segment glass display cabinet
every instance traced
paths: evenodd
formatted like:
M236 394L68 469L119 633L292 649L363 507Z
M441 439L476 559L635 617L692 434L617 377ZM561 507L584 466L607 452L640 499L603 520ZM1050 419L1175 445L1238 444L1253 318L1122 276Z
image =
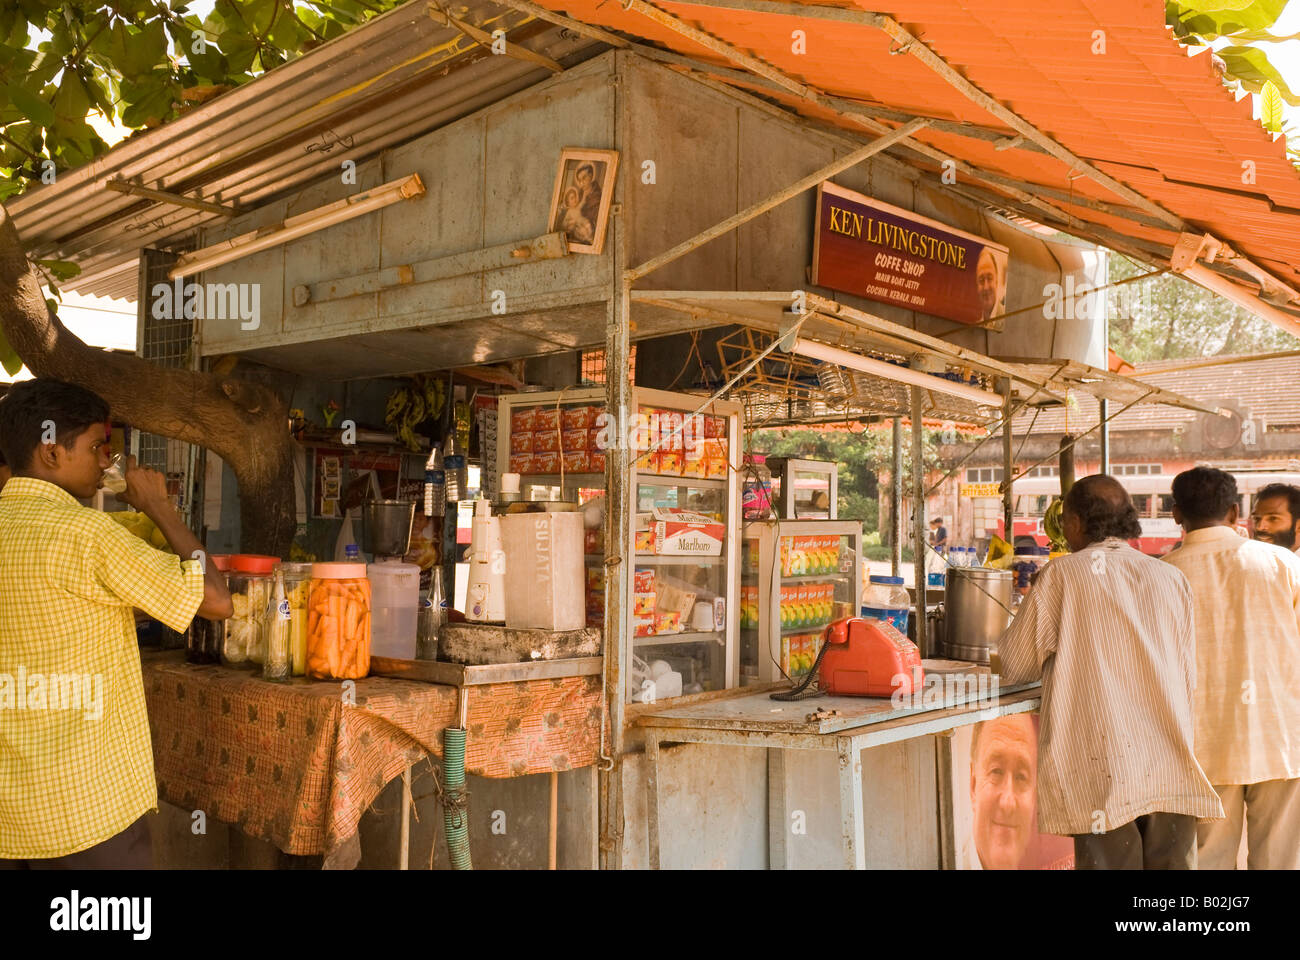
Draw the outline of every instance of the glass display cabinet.
M863 542L860 521L772 520L746 522L743 531L743 556L741 572L740 650L740 681L742 685L785 679L802 680L814 663L824 627L834 620L856 615L861 608L861 578L858 573Z
M632 510L629 518L635 548L625 607L629 612L628 702L649 702L738 686L740 476L738 472L741 410L738 403L717 400L691 422L686 421L704 398L633 387L628 440L632 445ZM588 624L603 626L605 592L603 514L605 453L615 426L603 415L604 388L506 395L499 398L498 469L519 474L521 499L579 503L587 520L585 551Z

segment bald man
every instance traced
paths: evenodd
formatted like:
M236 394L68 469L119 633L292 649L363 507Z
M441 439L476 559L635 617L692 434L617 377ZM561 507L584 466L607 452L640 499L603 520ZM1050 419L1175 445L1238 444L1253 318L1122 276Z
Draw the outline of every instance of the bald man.
M1128 542L1141 534L1138 516L1126 491L1111 477L1096 474L1076 482L1065 497L1062 527L1072 552L1046 564L1000 641L994 665L1005 684L1043 680L1038 771L1038 825L1041 832L1073 836L1077 869L1195 869L1197 865L1197 819L1223 819L1223 805L1197 760L1194 748L1193 695L1196 683L1196 645L1193 600L1187 579L1177 570L1134 549Z
M976 272L976 283L983 320L987 320L1005 313L1005 284L999 262L991 249L984 247L981 252L977 261Z
M972 737L970 786L975 847L982 869L1015 869L1020 866L1036 831L1035 818L1036 763L1037 745L1033 719L1027 712L997 718L977 724Z

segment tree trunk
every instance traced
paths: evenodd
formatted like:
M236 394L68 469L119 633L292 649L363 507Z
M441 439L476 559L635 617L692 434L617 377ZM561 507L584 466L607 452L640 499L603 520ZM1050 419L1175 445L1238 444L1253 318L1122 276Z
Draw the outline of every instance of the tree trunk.
M238 481L241 512L241 551L286 556L295 531L292 443L288 430L287 401L269 387L232 377L157 366L138 357L91 348L69 331L48 310L37 274L29 264L20 238L7 212L0 205L0 325L10 344L34 375L70 381L97 392L109 405L115 417L139 430L205 447L229 463Z

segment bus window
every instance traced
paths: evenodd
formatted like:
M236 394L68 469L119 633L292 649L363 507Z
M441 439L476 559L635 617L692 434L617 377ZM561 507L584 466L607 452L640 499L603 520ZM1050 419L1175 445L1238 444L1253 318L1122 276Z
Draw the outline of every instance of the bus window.
M1150 517L1152 498L1152 494L1138 494L1131 497L1135 508L1140 517Z
M1157 517L1168 517L1172 516L1172 509L1174 502L1173 494L1160 494Z

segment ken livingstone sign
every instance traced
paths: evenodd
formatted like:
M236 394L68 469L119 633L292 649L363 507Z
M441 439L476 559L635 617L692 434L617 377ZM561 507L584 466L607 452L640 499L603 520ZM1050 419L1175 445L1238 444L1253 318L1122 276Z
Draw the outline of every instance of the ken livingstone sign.
M811 280L813 284L966 324L975 324L1004 314L1008 248L824 181L819 187Z

